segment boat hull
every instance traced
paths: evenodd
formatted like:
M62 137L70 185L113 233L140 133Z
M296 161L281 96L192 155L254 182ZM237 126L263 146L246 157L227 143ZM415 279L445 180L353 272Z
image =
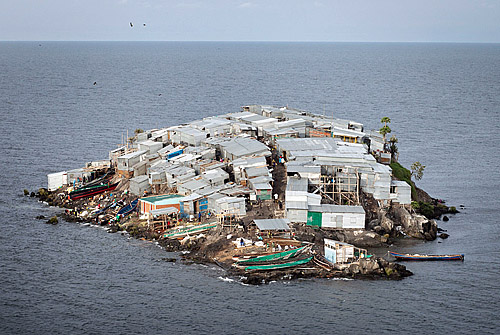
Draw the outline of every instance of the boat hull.
M105 192L114 190L118 185L118 183L114 183L116 184L107 184L100 186L96 187L92 187L88 189L79 190L72 192L68 193L71 200L75 200L92 196L100 194Z
M258 256L256 257L237 261L237 264L244 264L260 262L267 262L272 261L289 259L294 257L305 250L306 247L300 247L302 248L288 250L286 251L275 253L267 255Z
M260 265L248 266L243 269L246 271L257 271L274 270L278 270L293 267L300 265L303 265L309 262L313 259L313 256L310 257L305 259L289 262L288 263L274 264Z
M389 252L390 255L396 258L396 260L407 261L463 261L464 259L464 254L441 255L422 255L408 254L404 254L393 252Z

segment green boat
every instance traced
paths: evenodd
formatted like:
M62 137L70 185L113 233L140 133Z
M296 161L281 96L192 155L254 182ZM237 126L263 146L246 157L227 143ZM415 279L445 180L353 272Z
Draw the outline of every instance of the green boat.
M169 238L173 239L178 238L182 238L190 234L196 233L200 233L207 230L217 227L217 223L211 222L213 223L209 223L193 226L188 226L183 228L175 229L171 230L163 235L164 238Z
M298 248L272 254L259 256L252 258L237 261L237 264L247 263L262 262L272 261L279 260L284 260L289 259L294 257L298 254L302 252L303 252L306 247L305 245L304 247Z
M284 263L278 264L274 264L258 265L245 267L245 271L258 270L275 270L292 267L305 264L312 260L314 256L311 256L311 257L304 259L291 262Z

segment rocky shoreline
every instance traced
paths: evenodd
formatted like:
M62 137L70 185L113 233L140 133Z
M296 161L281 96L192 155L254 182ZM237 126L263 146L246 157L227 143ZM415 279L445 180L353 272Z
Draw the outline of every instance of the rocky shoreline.
M132 237L156 241L165 251L181 253L181 259L190 262L218 265L226 271L228 275L238 279L245 284L260 284L278 280L290 280L302 278L341 278L364 279L385 279L398 280L413 274L405 266L377 257L362 260L344 267L332 266L320 266L315 263L309 264L305 267L258 272L248 272L232 267L233 262L232 257L238 252L231 240L252 237L242 231L219 229L183 240L163 238L158 234L148 229L137 217L131 216L119 223L111 221L98 222L93 218L82 216L88 209L89 201L69 201L63 196L65 191L49 192L41 188L35 195L39 200L53 206L58 206L66 210L58 216L65 221L70 222L97 224L108 227L108 232L113 233L125 230ZM322 244L325 237L334 238L346 241L355 242L359 245L384 246L383 237L373 232L366 232L358 236L353 232L331 232L306 226L295 224L296 240L312 243L313 247L310 255L322 259ZM58 217L46 218L40 215L37 219L44 220L49 224L55 224L59 222ZM108 197L101 197L102 205L109 201ZM226 237L231 234L235 234L232 239ZM117 197L116 193L111 197ZM96 205L95 201L92 205Z
M30 193L30 197L35 197L51 206L57 206L66 210L58 216L68 222L88 223L106 226L110 233L125 231L132 237L156 241L167 252L182 252L181 259L187 262L216 264L225 270L229 276L237 278L245 284L260 284L278 280L290 280L302 278L341 278L364 279L382 279L399 280L413 274L403 265L378 257L362 259L347 266L333 266L327 262L313 263L303 267L280 270L247 272L233 267L233 257L238 251L227 235L234 235L232 239L239 238L252 239L249 233L221 228L182 240L164 238L159 234L152 231L134 214L125 218L120 223L110 216L105 220L99 220L90 215L90 209L107 206L112 202L127 203L133 199L126 191L119 191L97 197L91 200L87 199L72 201L68 199L64 189L52 193L41 187L37 192ZM370 208L370 198L365 194L363 203L370 219L368 226L369 230L328 230L294 223L295 239L312 245L311 255L317 259L324 260L322 253L324 237L366 248L387 247L398 238L411 238L431 241L436 239L440 231L435 220L415 213L410 213L403 207L391 207L386 209ZM50 218L39 216L38 219L45 220L47 224L57 224L59 221L57 216ZM451 212L444 209L439 215Z

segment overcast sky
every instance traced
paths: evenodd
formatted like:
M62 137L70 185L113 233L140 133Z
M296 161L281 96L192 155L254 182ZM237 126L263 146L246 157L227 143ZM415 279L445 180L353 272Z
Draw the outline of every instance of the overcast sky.
M316 0L243 0L91 0L0 0L0 40L25 40L158 41L355 41L396 42L400 41L419 42L500 42L500 0Z

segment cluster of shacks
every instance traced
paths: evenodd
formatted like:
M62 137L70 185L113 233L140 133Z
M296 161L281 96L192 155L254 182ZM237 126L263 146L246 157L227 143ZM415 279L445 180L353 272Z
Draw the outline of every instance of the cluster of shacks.
M286 192L278 197L284 200L284 217L290 222L337 229L359 229L365 227L365 213L360 202L360 192L368 193L382 206L395 203L404 206L410 204L410 186L405 182L393 180L391 168L387 164L383 137L376 131L366 132L362 123L324 116L286 107L253 105L242 107L241 111L197 120L183 125L145 131L136 135L134 141L111 151L108 163L124 178L129 179L129 191L140 199L142 213L170 207L178 210L180 216L197 217L204 215L233 216L240 217L246 215L246 204L250 201L274 201L272 169L274 164L283 164L286 169ZM49 189L72 183L71 176L76 170L49 175ZM272 157L279 157L277 163Z

